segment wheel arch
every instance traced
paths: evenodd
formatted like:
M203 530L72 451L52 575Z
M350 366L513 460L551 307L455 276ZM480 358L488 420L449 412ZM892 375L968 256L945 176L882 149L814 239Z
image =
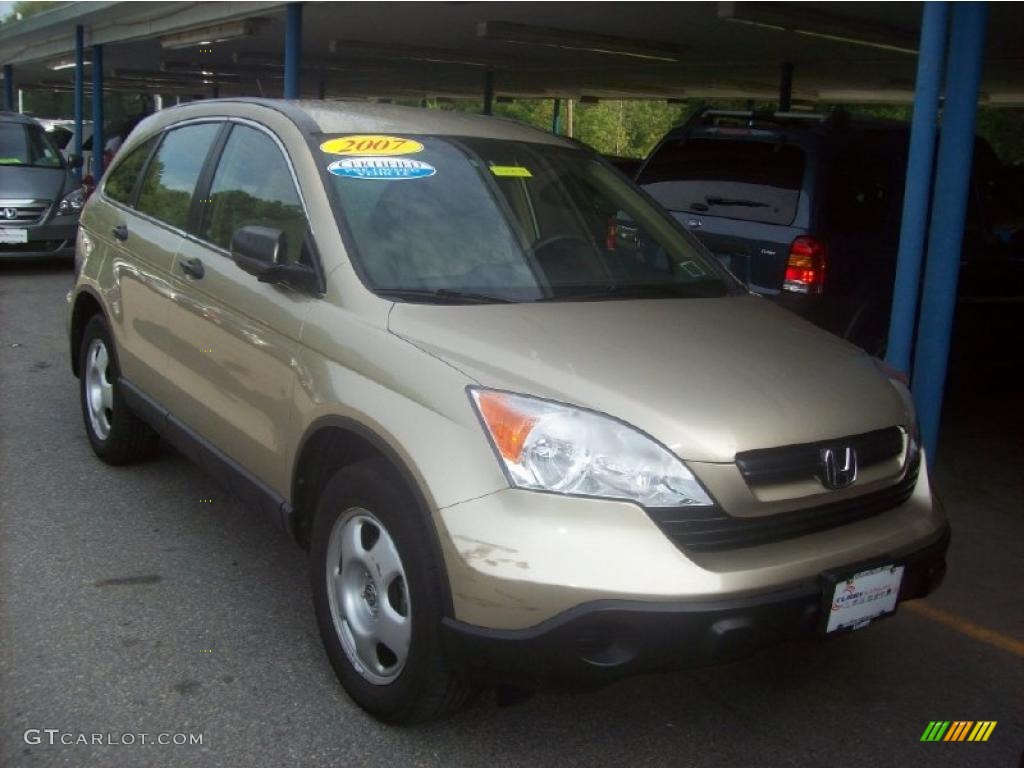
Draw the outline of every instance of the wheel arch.
M75 297L71 311L69 329L69 339L72 374L76 377L80 376L79 363L79 352L85 327L94 315L99 314L106 317L101 301L93 291L87 288L81 288Z
M382 458L388 463L415 501L419 511L426 519L430 533L430 545L443 569L445 561L430 502L415 474L407 462L391 444L375 430L352 418L336 415L328 415L317 419L307 427L299 443L291 477L291 531L297 542L305 549L309 549L309 538L317 497L332 476L345 467L369 458ZM454 617L454 608L446 567L442 586L445 614Z

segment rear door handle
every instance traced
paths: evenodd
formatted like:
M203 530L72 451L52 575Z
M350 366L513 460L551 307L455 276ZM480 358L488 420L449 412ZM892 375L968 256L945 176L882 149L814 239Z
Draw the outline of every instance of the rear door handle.
M112 228L112 233L114 237L120 241L126 241L129 235L127 225L122 223Z
M691 219L687 222L687 226L691 228L699 228L703 226L703 221L696 219Z
M196 279L202 279L205 273L204 267L202 261L196 257L185 259L181 262L182 271L186 274Z

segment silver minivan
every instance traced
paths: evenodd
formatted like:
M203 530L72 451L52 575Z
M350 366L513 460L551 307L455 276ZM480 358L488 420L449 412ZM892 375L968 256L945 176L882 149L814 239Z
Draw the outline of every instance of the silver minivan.
M2 112L0 116L0 258L73 257L79 215L85 200L85 194L71 172L81 165L81 158L73 156L65 159L42 126L34 118L14 113Z

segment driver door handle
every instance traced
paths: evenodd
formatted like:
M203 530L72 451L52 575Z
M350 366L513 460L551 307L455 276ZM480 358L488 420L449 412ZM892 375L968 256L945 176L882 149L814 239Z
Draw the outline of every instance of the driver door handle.
M181 264L181 268L184 273L196 279L202 279L205 273L204 267L202 262L198 257L193 257L182 260Z

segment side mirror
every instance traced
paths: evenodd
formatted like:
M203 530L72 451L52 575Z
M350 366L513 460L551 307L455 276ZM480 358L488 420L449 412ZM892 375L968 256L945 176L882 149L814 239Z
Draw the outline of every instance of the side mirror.
M67 164L69 168L74 169L79 168L83 166L83 158L81 155L73 154L69 154L67 157Z
M287 238L285 233L278 229L254 225L237 229L232 237L230 250L233 260L241 269L257 277L260 282L283 285L303 292L315 294L322 291L319 278L314 270L307 266L284 262L284 256L287 250Z
M286 235L283 231L269 227L257 226L246 226L235 231L231 240L230 250L234 262L243 270L250 274L259 277L277 264L287 249Z

